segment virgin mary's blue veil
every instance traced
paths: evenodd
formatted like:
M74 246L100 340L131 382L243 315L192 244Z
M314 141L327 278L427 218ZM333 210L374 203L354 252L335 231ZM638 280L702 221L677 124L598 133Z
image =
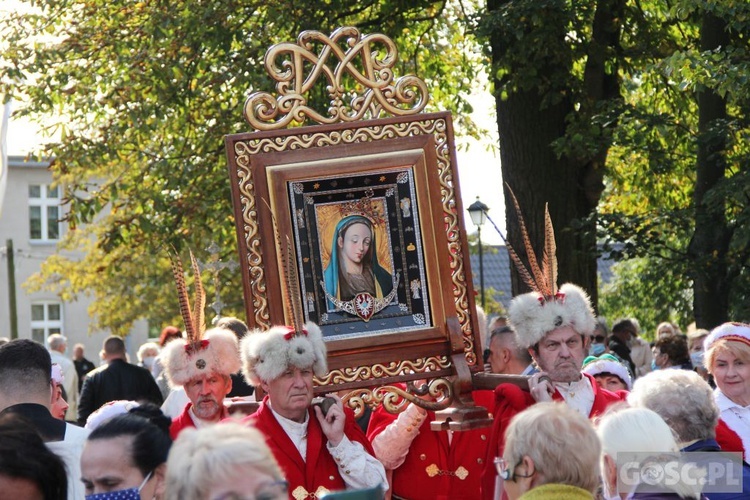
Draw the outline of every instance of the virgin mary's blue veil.
M380 285L385 294L390 293L392 286L392 275L379 264L377 253L377 246L376 235L371 221L366 217L359 215L351 215L341 219L336 226L333 235L331 247L331 254L329 262L323 274L324 278L325 288L330 295L338 298L339 282L339 259L338 238L343 231L350 226L356 223L360 223L365 225L370 229L371 235L371 242L370 246L371 254L370 266L374 276ZM331 301L327 299L327 305L328 309L334 309L335 307Z

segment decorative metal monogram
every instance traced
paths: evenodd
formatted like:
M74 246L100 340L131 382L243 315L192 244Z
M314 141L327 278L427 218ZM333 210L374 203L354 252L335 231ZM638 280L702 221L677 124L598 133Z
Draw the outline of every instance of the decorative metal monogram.
M393 68L398 60L398 52L394 42L383 34L362 35L355 27L342 27L333 32L330 37L318 31L304 31L298 37L297 44L286 42L272 46L265 55L265 65L269 74L276 82L277 98L266 92L260 91L251 94L245 103L244 114L249 124L257 130L273 130L283 128L294 122L300 124L309 119L321 124L352 122L368 118L378 118L387 113L396 116L417 114L425 108L430 96L425 82L413 75L407 75L394 80ZM308 92L317 85L321 85L318 79L325 79L324 85L330 99L327 115L309 107Z

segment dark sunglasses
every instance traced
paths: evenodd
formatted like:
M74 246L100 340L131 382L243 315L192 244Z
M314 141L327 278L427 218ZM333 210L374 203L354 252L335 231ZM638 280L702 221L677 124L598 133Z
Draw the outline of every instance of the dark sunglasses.
M593 337L593 340L598 343L603 343L606 338L606 337L602 335L598 335Z
M483 362L484 364L488 363L489 358L491 354L491 353L490 349L484 349L483 354Z

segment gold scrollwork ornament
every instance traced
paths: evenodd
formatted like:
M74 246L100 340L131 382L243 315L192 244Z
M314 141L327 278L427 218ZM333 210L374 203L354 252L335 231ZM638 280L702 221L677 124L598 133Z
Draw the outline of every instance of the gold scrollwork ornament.
M385 113L397 116L417 114L425 108L430 97L426 83L414 75L406 75L394 80L394 68L398 60L398 51L394 41L381 33L362 35L355 27L343 27L336 30L329 36L314 30L303 31L298 37L297 43L285 42L272 46L265 55L264 64L269 75L276 83L277 98L266 92L258 91L250 95L245 103L244 114L249 124L258 130L273 130L286 127L292 123L304 123L308 118L320 124L358 121L367 118L379 118ZM318 84L318 79L324 79L330 101L326 116L308 105L307 93Z

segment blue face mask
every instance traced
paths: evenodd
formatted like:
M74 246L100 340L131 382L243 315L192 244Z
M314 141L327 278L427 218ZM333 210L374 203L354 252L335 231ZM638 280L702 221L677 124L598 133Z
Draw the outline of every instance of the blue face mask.
M606 348L605 344L593 343L592 343L590 347L590 352L588 353L592 356L597 356L597 357L604 353Z
M651 365L652 372L653 371L660 369L658 368L660 367L656 364L655 360L652 360Z
M144 479L140 486L136 488L132 488L108 492L86 495L84 500L141 500L140 492L151 477L153 472L150 472Z

